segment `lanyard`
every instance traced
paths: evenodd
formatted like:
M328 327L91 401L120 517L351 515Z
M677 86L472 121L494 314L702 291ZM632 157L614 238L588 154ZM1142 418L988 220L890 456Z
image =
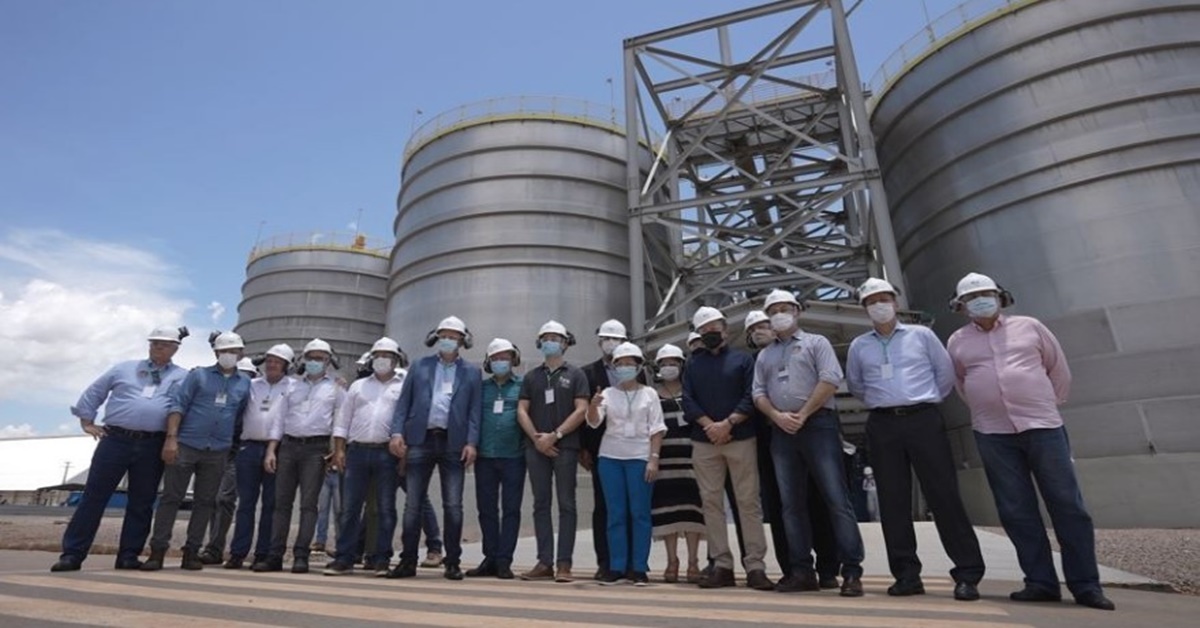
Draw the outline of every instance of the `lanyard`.
M889 364L890 362L888 351L888 347L894 338L895 331L892 332L894 333L885 340L877 334L876 335L877 340L882 347L883 359L883 364Z

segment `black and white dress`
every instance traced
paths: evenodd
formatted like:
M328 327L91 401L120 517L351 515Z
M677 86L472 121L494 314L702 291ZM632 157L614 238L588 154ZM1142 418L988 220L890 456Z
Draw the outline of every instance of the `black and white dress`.
M662 397L660 391L660 400L667 429L660 451L659 472L653 486L652 499L652 525L654 538L661 538L674 533L705 533L705 528L700 493L694 474L691 459L692 453L691 426L683 421L681 397Z

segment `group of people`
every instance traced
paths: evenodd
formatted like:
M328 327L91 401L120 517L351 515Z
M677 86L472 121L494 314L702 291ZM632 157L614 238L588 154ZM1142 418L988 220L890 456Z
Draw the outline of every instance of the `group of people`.
M801 330L805 305L790 292L775 289L744 322L747 351L734 347L725 314L710 306L697 308L687 349L665 344L649 359L615 319L595 330L602 358L581 368L566 359L576 336L552 319L534 337L543 362L520 375L522 352L508 339L492 339L479 366L461 357L475 342L463 320L447 316L424 340L433 351L411 366L395 341L381 337L361 360L362 376L348 385L337 377L329 344L314 338L296 361L288 345L271 347L258 370L244 363L242 338L227 332L211 338L216 364L186 371L170 361L184 335L167 327L151 332L149 358L117 364L88 388L72 411L98 443L82 500L64 534L62 555L51 571L76 571L88 554L104 508L122 477L127 475L129 497L115 568L161 570L181 501L194 477L193 503L181 567L202 569L202 546L222 479L231 468L238 495L233 539L223 567L241 569L251 555L253 572L282 571L297 493L300 498L299 530L291 547L291 572L306 573L326 470L341 473L340 527L325 575L353 574L357 559L376 577L415 577L420 537L434 513L428 493L435 469L441 485L445 579L482 576L511 579L526 479L532 490L537 563L519 578L573 582L577 466L593 474L593 531L601 584L646 584L653 538L667 542L666 582L680 581L679 536L685 539L689 558L683 579L709 589L736 585L726 521L726 498L734 514L746 587L789 593L835 588L845 597L862 596L863 547L847 481L835 395L842 384L869 409L866 431L894 597L924 594L911 511L912 475L916 473L952 568L955 600L974 601L986 566L957 486L957 475L939 404L956 389L970 409L976 444L1001 519L1025 574L1024 588L1010 595L1016 601L1061 601L1060 585L1037 501L1040 492L1062 549L1066 585L1079 605L1112 610L1099 584L1092 525L1079 490L1058 405L1066 401L1071 374L1055 336L1035 318L1001 313L1013 296L983 274L971 273L959 282L951 307L970 319L943 344L929 328L899 322L895 287L881 279L867 279L857 294L874 327L851 343L844 370L828 338ZM466 572L461 569L464 475L473 466L484 559ZM766 574L764 522L770 526L782 578L773 582ZM392 564L395 527L402 527L399 560ZM706 539L707 567L700 569L699 540ZM405 493L402 517L397 514L397 488ZM559 527L556 541L551 510L556 501ZM100 406L106 407L103 425L95 423ZM151 555L139 559L148 535Z

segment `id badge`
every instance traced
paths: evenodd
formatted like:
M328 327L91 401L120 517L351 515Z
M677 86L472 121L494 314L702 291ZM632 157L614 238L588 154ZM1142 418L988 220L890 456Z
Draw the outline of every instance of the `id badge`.
M885 363L881 365L881 379L886 380L890 380L894 377L894 372L893 365L889 363Z
M453 381L449 380L445 380L442 384L441 390L443 394L450 395L453 391Z
M785 382L789 379L789 375L785 366L784 368L780 368L777 372L777 380L781 382Z
M224 393L218 393L215 398L215 405L219 407L225 406L227 401L227 395Z
M504 410L504 398L497 398L493 404L492 413L496 415L503 414Z
M143 389L141 396L148 399L153 397L156 391L157 387L156 385L146 385Z
M555 403L555 392L553 387L546 389L544 397L546 405L550 405Z

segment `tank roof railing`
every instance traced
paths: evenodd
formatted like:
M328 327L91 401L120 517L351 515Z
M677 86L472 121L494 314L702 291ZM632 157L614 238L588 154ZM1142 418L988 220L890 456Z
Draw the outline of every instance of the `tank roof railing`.
M868 83L871 94L867 109L871 110L898 79L923 60L968 32L997 18L1043 0L968 0L928 23L885 59Z
M805 76L789 77L793 81L810 86L814 89L804 89L791 85L765 80L759 82L744 93L734 106L733 110L744 110L749 108L744 103L759 106L786 103L797 99L812 98L821 94L821 90L827 91L837 88L837 79L835 70L831 69L826 71ZM665 103L666 108L672 119L677 120L700 101L701 97L673 100ZM708 114L715 114L725 106L725 99L718 97L712 99L693 116L702 117Z
M250 252L248 258L248 264L270 254L290 251L317 250L359 253L389 259L391 247L390 243L355 232L317 231L315 232L295 232L270 236L257 242Z

